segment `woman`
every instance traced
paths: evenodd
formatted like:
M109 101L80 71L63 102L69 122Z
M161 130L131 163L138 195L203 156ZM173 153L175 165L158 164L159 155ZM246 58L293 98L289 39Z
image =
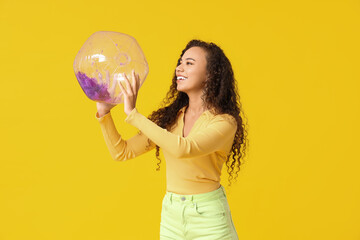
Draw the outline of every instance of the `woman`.
M124 111L127 115L125 121L141 130L136 135L127 140L122 139L116 129L109 110L116 105L97 102L97 111L96 116L98 120L110 153L114 160L123 161L134 158L144 153L156 148L156 157L161 161L159 157L159 150L161 146L166 162L167 189L162 204L160 228L160 239L238 239L237 233L234 226L224 187L220 183L221 170L224 163L229 167L230 178L236 164L240 167L240 158L245 155L246 140L243 122L240 116L239 97L231 65L228 59L220 48L213 43L207 43L200 40L191 40L180 55L170 89L164 102L165 106L155 111L147 118L135 109L140 80L138 75L132 72L134 81L132 86L125 75L127 90L119 84L124 96Z

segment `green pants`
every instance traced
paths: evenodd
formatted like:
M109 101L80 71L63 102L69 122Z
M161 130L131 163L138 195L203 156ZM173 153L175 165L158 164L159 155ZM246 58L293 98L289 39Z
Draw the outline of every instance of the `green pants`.
M162 204L160 230L160 240L170 239L207 240L224 240L228 239L233 240L238 240L237 232L234 226L233 222L224 187L221 184L218 189L210 192L200 194L188 195L182 195L169 192L166 192Z

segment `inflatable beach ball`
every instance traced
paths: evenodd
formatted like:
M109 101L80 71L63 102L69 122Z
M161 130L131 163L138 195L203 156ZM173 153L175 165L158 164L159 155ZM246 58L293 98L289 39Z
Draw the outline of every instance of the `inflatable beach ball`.
M86 41L76 55L73 66L76 77L83 91L87 97L94 101L117 104L124 102L122 91L119 85L120 83L126 89L125 77L123 75L125 73L131 85L133 81L132 76L132 70L139 74L141 87L146 78L149 71L148 64L141 48L135 38L123 33L107 31L99 31L91 35Z

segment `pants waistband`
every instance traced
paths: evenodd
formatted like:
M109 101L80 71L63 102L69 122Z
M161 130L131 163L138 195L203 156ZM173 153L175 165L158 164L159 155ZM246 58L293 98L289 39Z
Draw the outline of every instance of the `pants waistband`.
M193 201L197 202L208 201L222 197L226 197L226 195L224 187L221 184L220 187L217 189L210 192L198 194L186 195L178 194L170 192L166 192L165 197L167 197L171 202L174 201L184 202L189 201Z

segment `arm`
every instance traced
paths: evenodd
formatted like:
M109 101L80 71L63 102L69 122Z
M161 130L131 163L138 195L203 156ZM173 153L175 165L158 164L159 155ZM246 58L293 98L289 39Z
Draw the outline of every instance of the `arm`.
M229 118L219 115L216 116L208 126L184 138L178 135L172 133L162 128L138 112L135 107L129 114L124 121L136 127L148 137L157 145L165 150L174 156L178 158L199 157L217 151L225 151L224 146L229 141L233 140L237 127L236 120L232 117L230 121Z
M144 135L141 131L128 140L124 140L118 132L113 121L112 117L110 112L99 118L98 111L95 116L98 121L99 121L102 132L107 146L112 157L116 161L125 161L134 158L151 150L157 146L149 140L149 138Z

